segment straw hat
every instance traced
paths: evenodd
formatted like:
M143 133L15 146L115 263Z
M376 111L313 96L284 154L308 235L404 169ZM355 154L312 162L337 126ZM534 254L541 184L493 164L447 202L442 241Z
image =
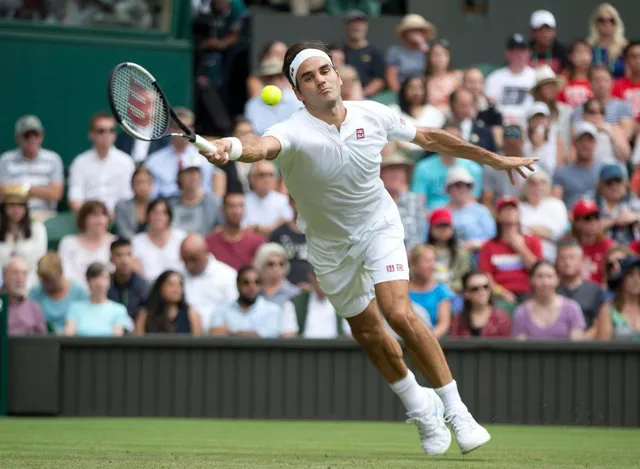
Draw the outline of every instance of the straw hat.
M536 79L534 87L530 91L531 94L535 93L538 88L543 85L547 83L554 82L560 86L562 85L561 81L553 70L549 65L545 64L535 69L535 79Z
M397 166L414 167L414 162L410 159L398 152L394 152L382 158L382 164L381 162L382 167Z
M406 32L412 30L421 30L423 33L426 39L431 40L437 36L437 29L434 25L419 14L407 14L396 28L396 34L401 35Z
M25 185L21 184L6 185L4 191L4 196L1 201L5 204L13 203L11 204L26 204L28 200L28 189Z

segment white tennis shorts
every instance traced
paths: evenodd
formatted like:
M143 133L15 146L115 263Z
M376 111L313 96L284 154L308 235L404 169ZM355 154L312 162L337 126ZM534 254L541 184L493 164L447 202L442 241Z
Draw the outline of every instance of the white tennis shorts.
M347 318L361 314L375 296L375 285L389 280L409 280L409 269L406 249L404 243L404 230L399 220L394 223L384 221L363 240L338 250L322 250L313 246L313 242L309 243L310 252L309 257L320 285L339 316Z

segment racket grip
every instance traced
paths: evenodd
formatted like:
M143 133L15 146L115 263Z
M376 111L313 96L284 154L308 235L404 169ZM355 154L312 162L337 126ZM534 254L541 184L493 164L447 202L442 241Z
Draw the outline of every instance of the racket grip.
M217 151L217 147L212 143L200 136L196 134L195 137L195 141L192 143L200 150L206 152L216 153Z

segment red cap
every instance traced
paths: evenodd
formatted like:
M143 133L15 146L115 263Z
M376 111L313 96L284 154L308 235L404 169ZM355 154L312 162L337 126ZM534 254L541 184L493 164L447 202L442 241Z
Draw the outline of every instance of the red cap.
M429 218L429 224L432 225L443 224L447 224L452 225L453 221L451 212L445 208L438 209L434 209Z
M584 199L577 201L573 207L573 216L574 220L582 218L595 213L599 213L598 206L592 201Z
M504 206L508 205L512 205L513 206L518 207L519 203L517 198L512 196L504 196L497 200L496 209L497 211L501 210Z

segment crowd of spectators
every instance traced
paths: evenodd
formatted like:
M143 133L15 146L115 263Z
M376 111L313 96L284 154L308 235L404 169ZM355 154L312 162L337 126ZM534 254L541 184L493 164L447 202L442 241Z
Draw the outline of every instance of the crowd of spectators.
M626 39L622 19L613 6L604 3L594 11L584 37L567 46L558 41L555 16L547 10L531 13L529 38L518 32L505 39L505 66L486 75L479 69L455 70L449 45L432 23L416 14L406 15L397 27L399 42L383 53L367 42L368 16L360 10L347 15L345 45L330 45L334 61L344 81L344 99L375 99L384 90L398 93L390 107L401 117L421 126L441 128L483 148L509 156L538 156L536 172L511 184L506 174L451 155L428 154L410 144L389 143L382 151L381 180L401 211L411 272L410 293L415 311L438 337L510 337L522 339L607 340L614 338L640 338L640 101L640 43ZM14 126L18 147L0 155L0 262L3 267L3 290L11 297L9 326L11 334L113 335L159 333L330 338L349 334L349 325L335 314L308 263L306 237L296 223L297 210L273 162L232 163L222 168L211 167L192 145L179 138L144 143L118 132L112 115L100 111L90 118L87 129L93 146L73 159L66 179L60 155L43 147L45 130L38 116L22 116ZM301 107L281 70L286 45L276 40L263 48L259 72L248 79L245 115L235 118L232 135L259 134ZM74 213L77 228L49 252L45 225L63 199ZM267 107L257 95L264 84L275 84L284 90L282 103ZM179 107L176 112L189 127L197 125L191 110Z

